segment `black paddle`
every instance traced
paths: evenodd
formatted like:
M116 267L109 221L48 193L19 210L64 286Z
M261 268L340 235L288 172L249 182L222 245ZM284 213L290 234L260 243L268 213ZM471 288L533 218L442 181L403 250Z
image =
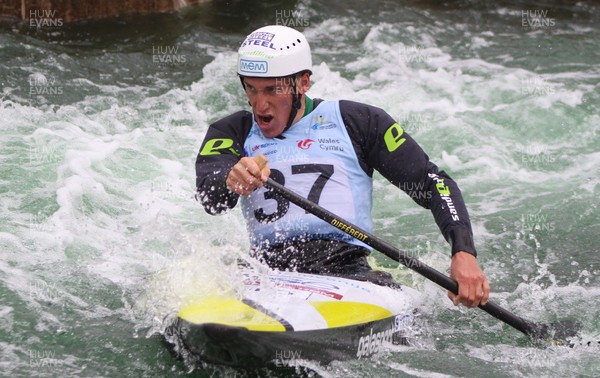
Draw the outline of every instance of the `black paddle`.
M456 282L442 273L399 250L368 232L340 218L317 204L302 197L269 178L264 185L277 194L344 232L381 252L390 258L401 263L451 292L458 294L458 286ZM513 314L507 310L489 301L484 305L478 305L482 310L527 335L533 340L551 340L555 342L570 344L568 338L577 335L577 325L570 321L561 321L549 324L534 323Z

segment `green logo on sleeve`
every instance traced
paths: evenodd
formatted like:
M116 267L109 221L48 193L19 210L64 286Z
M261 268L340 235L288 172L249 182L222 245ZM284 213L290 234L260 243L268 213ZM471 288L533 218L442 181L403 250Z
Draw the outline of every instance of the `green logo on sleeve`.
M441 182L436 183L436 188L440 195L444 195L448 196L451 194L450 191L449 187L444 184L443 180L442 178Z
M390 126L387 130L384 135L384 140L389 152L393 152L405 142L407 138L401 138L404 132L402 128L398 123L394 123L394 124Z
M240 154L232 147L234 143L233 139L223 138L216 138L207 141L204 146L200 152L200 155L216 155L221 154L221 150L227 149L236 156L240 156Z

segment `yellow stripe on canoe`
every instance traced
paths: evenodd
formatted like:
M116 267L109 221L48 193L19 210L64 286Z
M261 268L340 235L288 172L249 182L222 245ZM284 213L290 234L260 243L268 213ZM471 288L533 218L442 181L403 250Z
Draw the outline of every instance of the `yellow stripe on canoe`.
M178 314L180 318L190 323L196 324L213 323L245 328L252 331L279 332L284 332L285 328L279 321L249 306L238 300L232 298L214 297L209 297L201 302L183 307Z
M326 321L329 328L348 326L385 319L394 315L388 310L379 306L375 305L357 302L310 302Z

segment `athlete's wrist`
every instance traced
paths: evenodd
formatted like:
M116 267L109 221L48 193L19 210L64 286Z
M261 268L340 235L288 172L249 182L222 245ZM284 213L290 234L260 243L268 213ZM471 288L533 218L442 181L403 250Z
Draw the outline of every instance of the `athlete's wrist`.
M451 231L449 237L452 246L451 251L452 256L459 252L465 252L477 257L477 253L474 244L473 236L470 228L464 227L456 228Z

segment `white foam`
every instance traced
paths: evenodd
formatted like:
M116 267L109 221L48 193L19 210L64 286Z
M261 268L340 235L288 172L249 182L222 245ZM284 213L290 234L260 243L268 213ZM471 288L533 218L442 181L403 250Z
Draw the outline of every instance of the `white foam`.
M194 191L194 158L210 122L248 106L235 72L236 54L222 46L196 45L215 58L203 68L202 77L187 87L178 87L156 96L144 85L101 84L88 77L76 77L71 83L93 93L74 104L27 106L33 99L13 97L13 84L3 88L0 115L2 163L14 168L31 147L47 146L53 158L24 163L35 179L11 184L6 176L1 183L10 189L3 194L0 215L10 221L0 235L1 252L0 273L6 286L23 298L28 308L43 314L35 329L51 331L66 321L46 311L37 301L52 299L87 318L123 316L123 309L112 311L78 295L78 282L63 282L58 272L71 268L73 276L84 275L99 286L111 283L124 292L122 300L142 326L156 325L152 322L176 310L185 298L217 290L236 290L228 279L235 258L246 255L248 241L240 209L219 217L208 216L191 198ZM545 65L524 70L509 51L488 61L480 56L508 35L494 30L475 33L465 24L451 26L440 22L423 27L406 22L361 25L355 17L330 19L307 28L306 33L315 53L314 84L309 93L313 97L356 100L382 107L395 117L422 122L413 134L435 162L450 173L472 200L468 205L478 245L507 239L514 230L488 231L485 223L541 195L563 191L581 196L594 194L599 182L597 176L600 153L593 146L600 120L594 113L581 116L584 102L596 99L598 71L581 63L558 65L559 73L544 73ZM400 222L408 227L402 234L390 232L392 239L431 240L432 248L423 260L444 272L449 266L447 247L426 210L417 208L406 195L406 203L397 199L403 193L380 180L374 186L380 191L374 203L389 210L375 223L387 230ZM579 281L566 288L552 287L544 292L536 281L520 285L515 293L494 293L504 303L523 310L522 314L536 319L577 310L583 300L598 303L596 289L585 287L596 272L582 263ZM446 30L462 30L475 53L463 56L438 38ZM422 288L423 300L441 303L442 309L453 308L444 291L415 274L413 280ZM508 360L515 347L473 347L473 356L489 363ZM500 280L512 271L501 258L487 254L486 271ZM542 260L522 272L541 282L557 274ZM55 77L38 65L22 67L29 79L43 85ZM543 154L558 158L555 168L524 165L522 158ZM573 362L556 350L540 355L548 369ZM554 30L555 35L592 32L585 26ZM521 12L503 8L498 13L513 19L518 29ZM22 352L3 344L3 356L12 361ZM530 348L522 348L513 361L524 367ZM430 228L412 226L409 220L427 218ZM419 370L398 363L397 368L410 374L422 374ZM25 52L44 52L38 47L24 45ZM572 116L578 124L557 125ZM131 299L147 286L148 290L138 300ZM7 305L0 312L10 317L13 312ZM550 128L564 128L565 134L551 133ZM32 223L30 212L43 215ZM41 278L35 274L41 269L50 276ZM169 84L157 78L156 88ZM523 93L529 83L535 93ZM30 295L37 282L37 297Z
M473 37L471 41L470 47L473 49L478 49L484 47L488 47L492 45L494 43L480 37Z
M236 258L240 255L240 250L228 246L216 248L205 243L196 244L192 253L178 257L167 263L163 269L152 277L144 294L137 299L133 307L134 315L138 318L143 320L144 326L157 325L155 319L163 319L178 313L182 305L190 303L197 303L204 297L220 295L238 296L243 288L243 283L235 278L237 270ZM169 325L160 322L160 327ZM153 331L163 331L160 328Z
M428 378L426 377L439 378L444 378L453 377L453 375L449 375L441 373L435 373L429 370L420 369L411 367L407 364L402 364L394 362L389 362L388 365L395 370L409 375L410 376Z

